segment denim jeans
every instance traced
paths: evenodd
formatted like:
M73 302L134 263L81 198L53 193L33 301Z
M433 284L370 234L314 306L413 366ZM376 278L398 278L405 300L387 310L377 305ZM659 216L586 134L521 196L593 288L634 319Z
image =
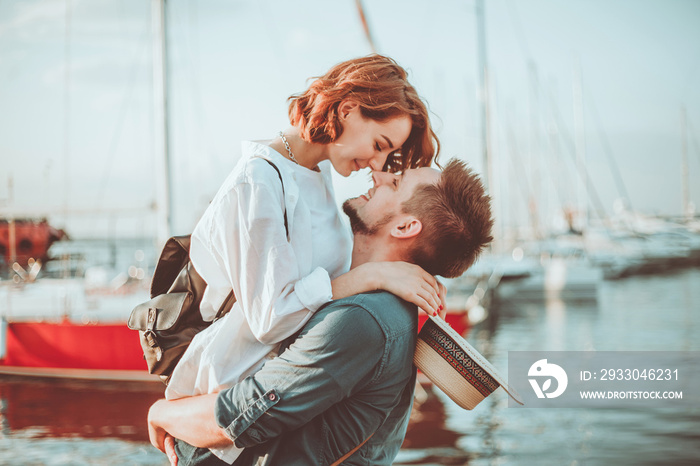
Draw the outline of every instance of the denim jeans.
M195 447L181 440L175 439L175 449L178 459L178 466L209 465L224 465L229 466L228 464L217 457L209 449Z

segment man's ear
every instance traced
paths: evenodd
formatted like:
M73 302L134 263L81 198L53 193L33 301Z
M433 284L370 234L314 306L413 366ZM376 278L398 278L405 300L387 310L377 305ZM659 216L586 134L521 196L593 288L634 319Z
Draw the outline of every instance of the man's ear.
M358 108L359 104L355 101L351 100L345 100L340 103L338 109L339 115L341 119L345 119L349 116L351 112Z
M398 223L393 226L390 233L392 237L399 239L407 239L416 237L422 230L422 222L415 217L411 216L406 216Z

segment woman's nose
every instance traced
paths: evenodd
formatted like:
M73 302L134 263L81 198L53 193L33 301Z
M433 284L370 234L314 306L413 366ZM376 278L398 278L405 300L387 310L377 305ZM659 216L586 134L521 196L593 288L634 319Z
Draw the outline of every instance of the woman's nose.
M368 164L372 171L381 171L384 166L385 161L386 163L387 154L380 153L370 159Z

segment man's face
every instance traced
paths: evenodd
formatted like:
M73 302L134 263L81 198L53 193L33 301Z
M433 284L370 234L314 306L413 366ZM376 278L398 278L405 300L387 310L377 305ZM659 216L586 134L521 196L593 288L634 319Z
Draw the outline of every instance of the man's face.
M407 169L402 175L398 175L385 172L372 171L372 178L375 186L365 194L356 198L348 199L343 205L343 209L350 219L353 233L357 234L372 235L376 234L389 223L392 218L401 212L401 204L411 198L417 186L424 184L434 184L439 180L440 172L431 168Z

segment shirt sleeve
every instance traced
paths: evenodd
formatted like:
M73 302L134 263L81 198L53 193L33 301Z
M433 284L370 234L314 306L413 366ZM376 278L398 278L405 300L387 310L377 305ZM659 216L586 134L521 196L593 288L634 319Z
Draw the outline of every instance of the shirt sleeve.
M288 240L284 224L284 210L282 187L279 178L272 167L255 167L252 176L261 179L237 184L214 204L216 221L212 223L209 239L210 250L227 274L236 297L254 336L263 344L273 344L283 340L298 331L318 308L332 299L331 281L328 272L322 268L317 268L305 277L301 275L297 253ZM269 171L262 174L263 169Z
M386 339L377 322L364 310L356 306L349 306L338 312L322 312L311 319L299 337L279 356L265 364L261 370L232 387L221 392L217 398L216 411L217 422L233 440L237 447L244 448L261 443L301 426L339 402L349 397L381 374ZM381 422L381 413L374 409L361 412L366 418L356 420L357 438L363 439L376 430Z

